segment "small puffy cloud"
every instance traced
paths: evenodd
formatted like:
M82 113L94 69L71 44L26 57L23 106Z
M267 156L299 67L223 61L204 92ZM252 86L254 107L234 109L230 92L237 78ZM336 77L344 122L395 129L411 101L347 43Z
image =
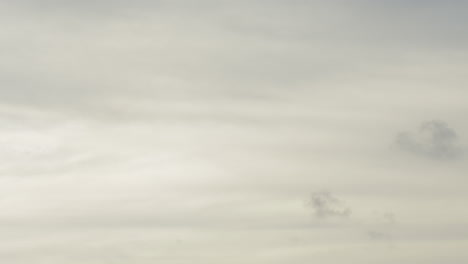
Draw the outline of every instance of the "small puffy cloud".
M326 191L321 191L323 192L318 192L312 193L309 202L308 200L308 205L312 208L313 212L316 217L321 219L335 217L348 217L351 213L351 209L347 207L345 203L332 195L331 193Z
M435 159L448 160L460 158L463 154L463 149L459 142L457 133L444 122L436 120L424 122L416 133L406 132L402 132L397 135L396 143L400 149L415 154L424 156Z

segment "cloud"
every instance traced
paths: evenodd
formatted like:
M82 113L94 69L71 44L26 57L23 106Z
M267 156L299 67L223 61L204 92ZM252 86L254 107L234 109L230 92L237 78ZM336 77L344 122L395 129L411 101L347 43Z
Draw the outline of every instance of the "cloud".
M397 221L394 213L390 212L384 212L382 213L378 213L373 220L359 217L350 222L352 228L358 230L364 231L366 236L373 241L378 242L384 242L393 244L394 238L393 234L397 225ZM311 197L308 203L313 210L315 217L320 219L333 218L348 218L351 214L351 209L342 201L335 197L332 193L325 191L311 193Z
M444 122L442 121L435 120L422 123L417 133L405 132L399 133L396 138L396 143L401 150L415 154L435 159L446 160L451 160L459 158L463 155L463 149L459 142L457 133Z
M333 196L330 192L324 191L312 193L308 204L312 209L315 216L322 219L336 217L348 217L351 213L351 209L346 206L345 203Z

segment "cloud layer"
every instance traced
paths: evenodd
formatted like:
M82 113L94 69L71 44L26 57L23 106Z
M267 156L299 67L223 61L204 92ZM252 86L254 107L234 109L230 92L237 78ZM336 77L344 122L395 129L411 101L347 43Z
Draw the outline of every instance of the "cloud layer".
M334 1L242 0L238 1L190 0L132 1L0 0L0 232L0 262L11 264L84 264L183 263L198 264L369 263L395 264L467 263L467 165L463 155L468 126L464 119L468 103L466 70L468 66L467 1L338 0ZM392 250L370 238L381 238L390 235L396 246ZM390 211L399 217L397 223L379 213L376 217L373 210ZM413 126L436 117L443 121L430 121L413 131ZM387 148L390 140L399 148ZM409 129L395 139L401 129ZM311 194L314 190L334 190Z

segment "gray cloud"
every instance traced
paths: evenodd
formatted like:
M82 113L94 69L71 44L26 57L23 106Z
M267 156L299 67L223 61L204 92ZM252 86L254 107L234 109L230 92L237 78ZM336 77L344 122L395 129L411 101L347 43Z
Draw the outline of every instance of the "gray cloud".
M460 158L463 154L463 148L459 142L457 133L444 122L442 121L434 120L430 121L424 122L416 133L406 132L398 133L396 140L396 144L403 150L415 154L424 156L435 159L450 160Z
M352 229L359 230L359 232L364 232L367 237L372 240L378 242L384 242L392 244L394 240L393 235L396 227L397 221L394 213L390 212L382 212L374 215L374 219L365 217L363 218L358 217L349 222ZM319 219L340 218L348 218L351 214L351 210L344 202L337 198L331 193L327 191L313 192L308 204L312 209L315 217Z
M345 203L334 196L334 195L327 191L323 191L317 192L312 193L308 204L312 210L314 215L318 218L325 219L323 218L344 217L348 217L351 213L351 209L347 207Z

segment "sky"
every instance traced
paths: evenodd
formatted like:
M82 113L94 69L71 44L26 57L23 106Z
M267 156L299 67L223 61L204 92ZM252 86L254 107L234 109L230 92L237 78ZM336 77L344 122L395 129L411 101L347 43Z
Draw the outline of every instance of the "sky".
M51 0L0 0L0 247L0 262L14 264L132 264L136 263L203 264L363 263L402 264L468 263L467 159L468 125L465 118L468 111L468 29L468 1L402 0L241 0L237 1L213 0L97 0L93 1Z

